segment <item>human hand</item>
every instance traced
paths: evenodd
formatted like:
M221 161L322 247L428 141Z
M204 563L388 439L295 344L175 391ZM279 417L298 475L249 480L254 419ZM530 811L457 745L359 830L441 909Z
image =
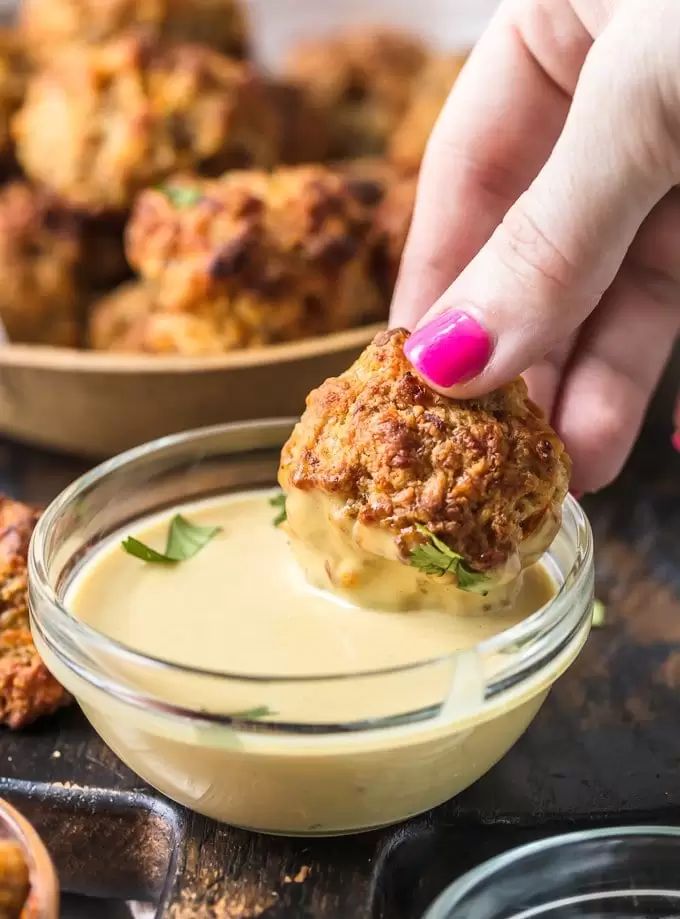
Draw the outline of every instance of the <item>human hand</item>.
M391 323L417 329L407 343L407 354L417 370L439 391L461 398L483 393L524 372L532 396L551 417L574 460L573 489L595 491L617 475L636 437L648 403L680 328L680 188L680 68L680 2L669 0L506 0L470 57L434 129L423 164L415 212L392 308Z

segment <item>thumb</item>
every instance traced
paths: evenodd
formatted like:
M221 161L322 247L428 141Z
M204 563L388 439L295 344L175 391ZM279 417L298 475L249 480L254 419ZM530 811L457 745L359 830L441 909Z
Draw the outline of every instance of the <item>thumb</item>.
M659 92L658 57L641 46L636 31L611 26L596 40L584 65L563 131L538 177L508 212L492 237L423 318L406 344L406 353L416 370L441 392L461 398L478 396L512 379L540 359L571 334L593 310L613 280L645 216L677 180L677 153Z

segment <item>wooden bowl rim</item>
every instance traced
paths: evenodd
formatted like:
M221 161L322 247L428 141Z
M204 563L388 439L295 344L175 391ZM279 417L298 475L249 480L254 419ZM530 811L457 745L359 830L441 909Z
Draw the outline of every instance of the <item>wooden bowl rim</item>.
M58 913L59 883L54 865L45 845L34 827L19 811L3 798L0 798L0 822L4 825L11 835L22 847L28 863L31 894L30 904L40 911L36 914L28 911L38 919L57 919Z
M111 373L164 374L171 372L181 374L235 370L311 359L346 350L356 349L368 344L375 334L386 326L382 323L297 341L235 351L223 355L199 357L107 353L52 346L10 343L0 347L0 367L78 371L88 374L103 372Z

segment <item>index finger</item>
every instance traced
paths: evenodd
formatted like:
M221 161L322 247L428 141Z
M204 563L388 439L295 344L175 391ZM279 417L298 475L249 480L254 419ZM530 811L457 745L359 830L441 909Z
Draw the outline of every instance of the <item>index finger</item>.
M512 203L525 191L544 164L563 127L581 66L593 40L567 0L550 0L549 13L540 0L504 3L470 56L437 122L424 157L413 220L392 305L391 324L412 328L487 241Z

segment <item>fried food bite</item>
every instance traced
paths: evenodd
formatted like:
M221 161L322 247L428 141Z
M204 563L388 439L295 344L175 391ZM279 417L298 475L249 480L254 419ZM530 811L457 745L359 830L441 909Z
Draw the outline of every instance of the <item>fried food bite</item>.
M29 541L39 515L36 510L6 497L0 496L0 723L14 729L22 728L41 716L50 714L70 701L68 694L51 675L41 660L32 641L29 625L27 590L27 557Z
M412 86L427 58L424 46L413 37L385 29L364 29L325 39L308 42L296 47L285 67L286 78L306 91L320 111L326 112L330 136L329 157L357 157L384 153L390 136L409 103Z
M385 258L385 283L390 294L390 298L397 280L401 260L407 238L415 203L417 180L415 176L396 177L388 182L385 195L377 210L376 216L377 232L381 239Z
M367 157L356 160L338 161L334 166L358 188L365 186L369 195L372 188L379 189L379 198L375 210L373 241L375 254L374 264L386 297L391 300L398 274L401 258L406 241L415 203L417 176L410 174L405 175L385 158Z
M139 189L155 184L174 171L194 170L207 175L217 175L232 167L273 165L278 155L279 123L266 87L249 65L241 63L203 46L192 44L164 45L135 34L98 47L79 47L30 79L25 103L13 122L19 159L28 176L43 184L73 206L96 210L126 210Z
M407 173L416 173L419 169L429 137L441 110L465 61L464 55L433 56L422 70L413 86L410 100L389 141L388 150L388 157L396 166Z
M18 180L0 189L0 318L11 341L68 346L76 346L79 340L79 323L83 300L83 290L80 278L81 243L78 224L73 215L52 206L47 195Z
M90 347L96 350L130 352L141 352L145 350L144 335L147 320L155 307L155 296L151 286L139 281L131 281L118 287L95 301L90 308L87 326L87 342Z
M128 230L128 259L144 278L157 285L159 309L188 314L217 330L223 350L289 340L345 328L386 316L388 304L375 270L375 211L384 191L378 183L356 180L319 165L279 169L270 174L256 171L232 172L213 182L179 177L159 189L148 190L139 197Z
M20 28L33 57L48 62L58 53L75 45L90 45L103 43L130 29L137 28L157 37L202 43L231 56L242 57L247 49L247 30L244 14L239 0L22 0L20 8Z
M0 28L0 170L5 173L15 168L14 145L11 133L11 120L21 105L24 97L28 75L28 66L23 45L16 31L8 28Z
M123 353L173 354L191 357L204 357L222 354L231 349L229 344L232 339L229 319L222 320L219 314L211 308L193 313L167 311L158 307L156 286L147 282L133 281L124 284L95 302L92 306L88 321L88 344L95 350Z
M432 391L415 373L402 352L408 333L398 329L378 334L352 367L339 377L328 380L308 396L306 410L282 452L279 481L286 494L287 525L294 549L314 583L360 594L363 587L389 591L396 580L411 577L409 603L417 605L429 582L449 583L464 589L490 590L494 584L515 579L521 568L537 559L554 538L561 520L561 505L567 491L570 463L563 446L528 396L521 378L482 398L465 401L450 400ZM454 554L446 571L425 565L433 549Z

